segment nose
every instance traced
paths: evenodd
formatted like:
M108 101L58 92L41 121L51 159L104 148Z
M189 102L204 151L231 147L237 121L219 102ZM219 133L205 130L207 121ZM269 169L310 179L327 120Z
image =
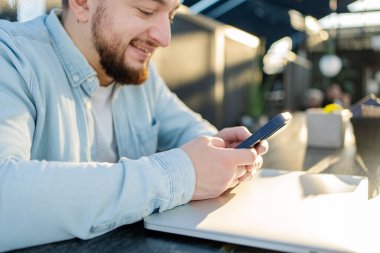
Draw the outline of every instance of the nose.
M155 22L150 30L149 35L158 45L162 47L166 47L170 44L171 36L171 26L170 21L167 17L165 18L161 18Z

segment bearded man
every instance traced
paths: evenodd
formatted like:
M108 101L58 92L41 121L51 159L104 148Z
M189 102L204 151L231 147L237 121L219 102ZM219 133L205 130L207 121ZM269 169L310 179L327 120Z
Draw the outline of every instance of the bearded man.
M0 21L0 64L2 73L0 79L0 252L8 250L73 238L89 239L107 232L120 226L138 221L157 210L161 212L193 200L213 198L239 183L251 178L252 171L261 167L262 163L261 155L268 149L266 142L252 150L233 148L251 134L243 127L228 128L219 131L186 106L168 89L150 60L155 49L169 45L171 34L170 27L176 11L180 4L180 0L62 0L62 10L54 9L50 13L25 23Z

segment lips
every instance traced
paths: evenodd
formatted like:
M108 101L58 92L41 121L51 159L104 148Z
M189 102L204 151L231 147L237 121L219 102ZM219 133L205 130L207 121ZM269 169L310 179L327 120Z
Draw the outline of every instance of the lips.
M139 45L136 45L135 47L140 50L148 54L151 54L152 52L153 51L147 48L145 48Z
M153 47L148 45L148 44L135 41L132 41L131 44L132 46L143 53L147 54L148 56L152 54L154 50L154 48Z

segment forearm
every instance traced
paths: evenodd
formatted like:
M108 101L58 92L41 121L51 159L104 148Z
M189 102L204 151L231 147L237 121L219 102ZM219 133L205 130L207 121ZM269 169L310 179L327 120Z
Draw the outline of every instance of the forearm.
M10 159L0 162L0 251L29 246L77 237L85 239L97 236L125 224L136 222L156 209L162 211L187 202L191 199L194 189L195 177L191 161L182 150L177 149L136 160L130 160L122 158L118 164L98 163L71 163L36 161L19 161Z

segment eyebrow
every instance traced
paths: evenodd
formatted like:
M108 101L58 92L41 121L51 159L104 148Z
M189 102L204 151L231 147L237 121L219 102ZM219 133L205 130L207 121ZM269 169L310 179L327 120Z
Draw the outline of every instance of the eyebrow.
M150 0L156 2L157 2L162 5L168 5L167 1L165 0Z

